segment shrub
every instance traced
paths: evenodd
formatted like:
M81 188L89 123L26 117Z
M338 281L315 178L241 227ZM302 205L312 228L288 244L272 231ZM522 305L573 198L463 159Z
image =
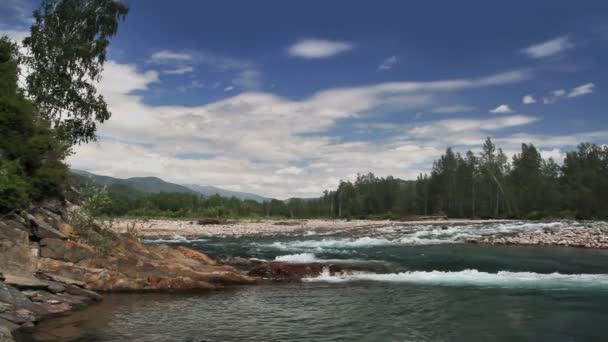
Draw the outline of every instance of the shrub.
M27 183L23 178L16 162L2 161L0 159L0 212L4 212L22 206L27 202L28 196L28 187Z
M112 243L116 237L116 233L113 230L113 220L100 217L99 215L111 205L111 200L105 188L94 188L90 187L83 190L82 194L83 198L81 206L70 213L69 221L81 241L90 245L100 252L105 253L109 250Z

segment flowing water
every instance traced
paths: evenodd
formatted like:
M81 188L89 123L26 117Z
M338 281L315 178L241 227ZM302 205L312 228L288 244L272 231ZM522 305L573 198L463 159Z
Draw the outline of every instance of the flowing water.
M487 234L538 231L549 229L577 229L581 226L574 222L530 223L526 221L488 224L439 226L425 225L366 229L346 234L308 233L252 237L223 237L188 239L179 236L149 243L161 242L192 247L220 257L237 256L297 263L319 262L357 266L364 271L340 275L327 274L294 283L238 287L215 291L174 294L141 294L107 295L102 303L67 317L44 322L25 340L44 341L455 341L506 341L521 340L576 341L607 340L604 322L608 321L608 250L544 247L492 246L461 244L465 239Z

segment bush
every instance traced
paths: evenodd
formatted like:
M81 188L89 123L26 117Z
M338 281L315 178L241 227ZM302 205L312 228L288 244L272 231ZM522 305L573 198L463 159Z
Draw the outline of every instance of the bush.
M107 208L111 205L111 201L107 192L104 188L88 188L83 191L83 200L81 206L70 213L69 221L81 241L90 245L102 254L108 251L117 234L113 231L113 221L102 218L98 216Z
M50 197L61 197L66 180L67 168L63 161L69 152L69 145L61 142L56 136L56 132L51 128L50 124L39 116L33 104L25 98L21 90L17 87L18 63L18 56L16 45L6 38L0 38L0 171L0 211L6 211L20 207L30 201L35 201Z
M22 206L27 202L28 196L28 187L27 183L23 178L19 170L16 162L2 161L0 159L0 212L4 212Z

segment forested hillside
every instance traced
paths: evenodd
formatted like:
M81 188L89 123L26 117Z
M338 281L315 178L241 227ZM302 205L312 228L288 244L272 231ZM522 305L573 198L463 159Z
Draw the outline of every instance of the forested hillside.
M488 138L483 145L479 155L469 151L463 155L450 148L434 163L431 172L420 175L415 181L406 181L391 177L377 177L372 173L359 175L355 181L342 181L336 190L326 191L319 199L290 199L285 201L273 200L262 203L251 200L223 197L217 195L209 197L188 193L127 194L110 187L111 204L106 208L106 214L151 217L277 217L300 218L322 217L339 218L383 218L400 219L418 215L446 215L450 217L475 218L515 218L538 219L548 217L579 218L585 219L608 217L608 147L585 143L579 145L577 150L568 152L562 166L551 159L544 160L533 144L522 144L520 152L511 159Z

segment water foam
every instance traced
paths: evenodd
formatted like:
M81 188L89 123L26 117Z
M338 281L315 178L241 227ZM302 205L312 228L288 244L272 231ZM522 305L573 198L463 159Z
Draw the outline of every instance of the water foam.
M391 227L381 227L373 229L374 235L355 238L342 237L305 240L300 240L284 242L276 242L268 244L255 244L259 246L288 251L297 251L304 252L343 248L348 249L361 248L377 246L406 245L432 245L439 244L460 243L468 239L475 239L487 235L538 232L548 229L575 229L581 226L578 222L533 222L515 221L511 222L487 223L463 225L407 225Z
M378 246L401 245L422 245L448 243L451 242L437 239L421 238L414 236L405 236L405 237L394 239L367 237L355 238L326 239L318 240L300 240L288 242L276 242L263 245L265 247L269 247L284 250L304 250L344 248L357 248Z
M318 258L312 253L301 253L297 254L292 254L275 257L275 261L285 262L290 263L321 263L346 264L369 263L377 263L380 261L372 260L350 259L322 259Z
M529 272L520 272L500 271L496 273L481 272L474 269L468 269L461 271L414 271L397 273L381 274L362 272L355 272L347 274L341 274L331 275L328 269L324 269L323 273L318 277L302 279L307 282L319 282L340 283L354 281L368 281L387 282L408 283L428 285L457 286L493 287L508 288L534 288L567 289L579 288L608 289L608 274L562 274L558 273L544 274Z
M169 238L151 239L147 239L141 240L145 243L155 244L172 243L185 243L202 242L209 241L206 239L188 239L188 238L181 235L176 234Z

